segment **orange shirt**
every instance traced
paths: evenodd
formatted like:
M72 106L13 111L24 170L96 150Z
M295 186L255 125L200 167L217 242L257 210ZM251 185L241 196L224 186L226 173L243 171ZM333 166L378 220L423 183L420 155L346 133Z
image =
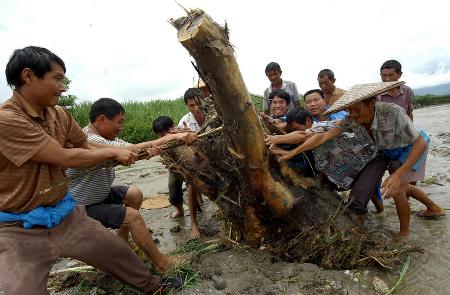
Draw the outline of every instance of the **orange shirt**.
M43 114L38 114L31 106L25 98L21 96L19 92L14 91L11 99L0 106L0 211L12 213L27 212L41 205L50 205L54 204L63 198L67 192L67 184L59 186L38 197L39 192L59 183L65 179L64 170L60 167L31 160L31 158L46 146L52 138L65 148L80 147L85 143L87 137L70 114L59 106L45 108Z

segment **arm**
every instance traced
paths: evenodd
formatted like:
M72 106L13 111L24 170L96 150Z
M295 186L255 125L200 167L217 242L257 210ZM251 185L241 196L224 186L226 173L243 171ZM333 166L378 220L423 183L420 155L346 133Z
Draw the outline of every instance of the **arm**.
M412 120L410 121L413 121L413 115L412 111L408 111L410 112L407 112L408 117Z
M267 88L264 92L263 101L263 110L264 114L269 115L270 115L269 100L269 92Z
M191 132L180 133L170 134L155 140L136 144L132 145L117 146L116 148L130 150L128 151L138 152L139 150L146 149L163 145L169 142L177 140L184 141L187 145L191 144L196 141L198 137L195 133ZM95 150L101 148L111 148L112 145L101 143L90 141L86 141L82 147L91 150Z
M383 182L382 187L382 193L387 197L395 196L399 194L404 192L401 191L402 177L404 176L409 172L425 151L427 147L426 143L422 136L419 136L413 144L412 148L405 162L392 174Z
M312 134L304 131L295 131L290 133L282 135L270 135L265 138L266 145L281 144L298 144L302 143L306 140L311 137Z
M97 148L93 150L79 148L67 149L63 147L52 138L42 149L30 159L37 162L42 162L65 168L81 168L90 167L107 160L115 160L120 162L124 165L131 165L136 159L137 155L134 153L125 149L115 148L107 147L109 148Z
M295 107L300 107L300 97L297 87L295 83L293 83L294 93L292 97L294 104Z
M291 158L300 153L317 148L318 147L328 141L342 134L343 130L339 128L335 127L326 132L322 133L315 134L307 140L301 145L294 149L290 151L278 150L273 153L280 155L279 160L287 160Z

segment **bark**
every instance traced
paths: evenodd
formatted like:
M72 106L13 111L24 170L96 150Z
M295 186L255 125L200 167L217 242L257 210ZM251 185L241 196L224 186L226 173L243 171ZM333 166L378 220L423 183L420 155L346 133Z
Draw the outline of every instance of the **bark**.
M235 240L243 240L250 245L257 246L265 245L272 252L290 259L315 262L327 267L352 266L345 262L357 263L346 256L348 250L360 258L368 239L354 239L355 218L346 212L346 207L339 195L332 191L318 179L292 169L284 162L280 163L272 157L264 143L264 130L281 132L269 124L260 120L244 82L234 55L233 48L229 41L227 27L222 28L200 9L189 11L187 17L170 21L178 29L178 39L195 60L201 76L210 89L216 114L206 114L211 118L215 118L200 133L223 123L223 129L218 133L203 137L190 147L178 147L163 154L164 162L168 168L182 176L199 191L215 201L222 211L228 227L228 235ZM345 248L345 252L338 252Z

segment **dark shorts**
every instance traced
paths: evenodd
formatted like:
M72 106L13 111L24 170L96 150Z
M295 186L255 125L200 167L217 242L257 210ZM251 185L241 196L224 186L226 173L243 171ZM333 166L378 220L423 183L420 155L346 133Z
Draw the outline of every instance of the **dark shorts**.
M88 216L102 223L106 227L114 229L118 229L122 224L124 220L126 212L126 206L124 206L123 201L127 193L129 186L112 186L109 193L108 197L101 203L94 204L85 206L86 210Z
M169 193L169 202L174 206L178 206L182 204L183 202L183 191L182 187L183 183L183 179L178 176L175 174L169 171L168 185Z

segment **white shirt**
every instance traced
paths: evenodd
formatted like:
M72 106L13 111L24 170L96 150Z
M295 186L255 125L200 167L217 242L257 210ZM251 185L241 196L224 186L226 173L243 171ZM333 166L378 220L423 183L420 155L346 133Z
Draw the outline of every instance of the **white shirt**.
M191 129L191 131L197 132L197 131L201 130L201 128L196 119L194 115L190 112L183 116L178 125L178 126L183 128L187 126L187 127ZM185 122L186 126L184 124Z

